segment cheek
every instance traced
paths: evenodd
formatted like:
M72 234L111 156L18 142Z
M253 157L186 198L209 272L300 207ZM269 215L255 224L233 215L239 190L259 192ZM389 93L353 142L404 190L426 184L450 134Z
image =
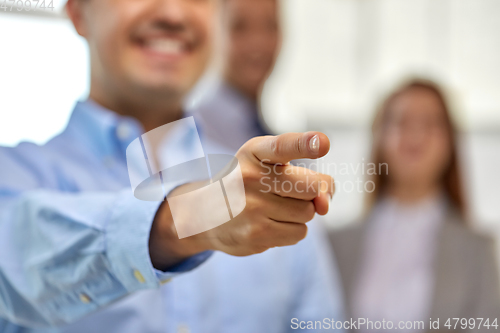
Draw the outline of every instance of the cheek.
M108 13L105 15L96 16L92 23L93 23L93 42L96 46L99 53L99 57L105 67L112 68L121 64L128 55L127 50L129 38L125 23L131 19L118 9L110 9L107 7L95 12L98 13Z
M386 154L394 155L398 155L398 153L401 148L403 143L402 141L402 137L398 131L396 131L388 130L384 136L382 143L385 151L388 153Z
M103 29L98 39L99 48L104 51L107 57L111 57L115 59L115 61L119 60L123 55L124 57L123 50L126 45L124 42L123 31L121 31L119 26L117 25L108 24L107 29Z
M451 144L448 139L443 137L444 138L436 138L430 146L429 163L434 164L436 169L441 170L445 168L449 162L451 155Z
M269 55L272 56L276 55L277 52L280 45L278 36L276 35L272 37L271 37L266 44L266 49Z
M396 134L387 133L382 141L382 145L381 154L383 162L391 164L396 164L399 160L399 140Z
M248 45L245 38L241 37L233 36L229 42L230 48L230 52L229 52L234 61L238 62L242 62L244 58L248 51L247 48L247 44Z
M227 55L227 61L231 72L238 76L246 76L248 71L248 64L247 64L245 46L241 45L240 47L240 41L239 41L232 44Z
M205 45L211 46L215 41L215 35L216 17L215 10L212 5L207 4L204 6L199 6L195 3L187 9L191 14L188 25L191 25Z

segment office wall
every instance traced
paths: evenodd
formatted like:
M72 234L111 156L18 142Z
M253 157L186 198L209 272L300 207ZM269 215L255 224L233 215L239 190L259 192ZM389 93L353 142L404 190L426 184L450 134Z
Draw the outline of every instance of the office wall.
M456 116L462 127L462 148L468 194L472 203L472 214L478 226L497 230L500 226L500 210L496 207L500 199L500 102L500 40L497 36L500 29L500 1L494 0L281 0L286 29L282 55L264 93L263 106L266 119L276 131L319 129L328 133L332 140L332 151L324 161L334 163L358 163L369 160L369 127L375 102L398 79L409 74L430 75L450 87L457 110ZM1 74L0 79L0 144L13 146L23 139L43 143L64 128L75 101L88 93L88 60L85 44L66 19L12 14L0 11L0 30L3 34L0 43ZM362 195L358 193L347 194L339 190L328 218L332 226L356 219L361 213ZM356 180L359 175L335 175L341 181Z
M468 130L499 129L500 124L500 39L496 36L500 30L500 2L495 0L304 0L282 0L286 36L282 54L277 69L269 83L264 98L264 109L269 123L277 130L304 129L308 121L320 121L345 126L361 126L370 121L373 105L378 99L397 79L412 74L430 76L445 84L454 96L457 107L457 117L464 128Z
M65 19L14 14L0 10L0 31L2 35L0 43L0 144L12 146L23 140L43 143L64 129L76 100L87 94L89 84L87 47L83 39L76 34L70 22Z

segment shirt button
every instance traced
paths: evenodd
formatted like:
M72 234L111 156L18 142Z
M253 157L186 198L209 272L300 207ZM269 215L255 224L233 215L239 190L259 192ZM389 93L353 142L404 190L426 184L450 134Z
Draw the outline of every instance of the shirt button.
M187 325L183 324L182 324L178 326L177 333L190 333L189 327Z
M87 304L91 302L91 300L89 296L83 293L79 296L81 302L85 304Z
M142 274L138 270L134 270L134 272L133 270L134 276L138 282L143 283L147 282L146 281Z
M131 131L130 128L127 124L123 123L122 123L118 125L116 130L116 134L119 140L125 140L131 135Z

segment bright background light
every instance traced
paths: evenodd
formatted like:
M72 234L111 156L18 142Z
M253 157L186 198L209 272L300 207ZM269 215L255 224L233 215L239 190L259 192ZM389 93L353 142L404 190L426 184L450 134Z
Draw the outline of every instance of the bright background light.
M263 99L264 114L270 126L278 132L296 130L324 130L332 140L332 151L325 159L325 163L358 163L369 160L369 128L375 101L398 79L409 74L427 74L446 84L453 91L458 111L457 116L464 130L461 140L467 193L472 204L472 216L478 226L500 234L500 173L500 39L500 0L282 0L285 28L285 41L277 67L266 87ZM67 19L20 15L0 12L0 64L0 145L13 146L24 140L42 144L64 129L75 102L87 95L89 82L87 48L83 39L78 36ZM329 218L331 225L339 225L359 217L362 206L362 194L346 193L340 190L336 195ZM340 182L355 181L359 175L334 175ZM60 12L64 1L54 1Z
M386 90L403 77L412 74L427 75L445 84L454 94L460 107L458 117L466 130L500 129L500 40L497 36L500 29L500 1L492 0L283 0L282 5L284 14L285 36L283 51L276 71L268 84L264 105L269 121L273 127L284 130L295 128L301 130L317 122L346 126L366 125L371 119L374 104Z
M83 39L78 36L70 22L65 19L44 18L6 13L0 11L0 30L2 37L0 41L0 144L12 146L24 140L42 144L64 129L71 111L76 101L87 94L89 84L87 47Z

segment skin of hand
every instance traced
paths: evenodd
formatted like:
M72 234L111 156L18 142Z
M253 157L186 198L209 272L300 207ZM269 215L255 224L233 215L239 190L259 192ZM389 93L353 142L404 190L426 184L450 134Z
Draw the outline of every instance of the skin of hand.
M154 267L164 270L195 254L208 250L221 251L234 256L247 256L263 252L271 248L293 245L306 237L307 233L306 223L313 219L316 213L323 215L328 212L330 200L335 191L333 177L290 165L290 161L303 158L316 159L322 157L329 151L330 143L326 135L318 132L290 133L277 136L258 137L250 140L235 154L240 164L246 195L246 207L241 213L230 221L215 228L187 238L179 239L167 201L161 205L153 223L149 244L151 259ZM264 174L279 183L289 182L294 185L284 191L278 186L264 186L261 180Z

